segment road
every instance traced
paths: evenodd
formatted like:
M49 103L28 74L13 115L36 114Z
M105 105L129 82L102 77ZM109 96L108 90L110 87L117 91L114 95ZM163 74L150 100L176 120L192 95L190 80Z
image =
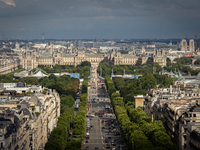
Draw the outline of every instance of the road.
M95 147L101 150L106 149L112 149L112 148L117 150L121 149L119 147L120 145L122 150L126 150L122 136L119 128L117 122L116 118L112 112L112 109L110 101L108 97L108 93L107 93L105 88L102 88L101 84L100 82L98 88L92 88L96 86L98 79L94 79L96 80L92 80L91 87L88 91L88 107L87 120L89 119L90 128L89 132L90 136L89 140L84 139L84 144L82 149L85 150L88 145L89 150L91 150L95 149ZM104 115L100 116L96 115L97 111L102 111ZM110 108L105 109L105 105L108 105ZM96 98L97 100L95 103L92 98ZM91 115L95 115L94 117L90 117ZM121 135L113 135L117 133ZM106 97L109 100L105 100ZM113 144L112 142L113 138L114 140ZM113 123L110 122L113 120Z

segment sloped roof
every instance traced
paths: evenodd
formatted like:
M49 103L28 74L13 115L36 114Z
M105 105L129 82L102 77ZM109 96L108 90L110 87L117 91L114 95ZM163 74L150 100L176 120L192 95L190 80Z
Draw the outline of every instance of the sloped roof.
M43 77L47 77L49 75L44 74L40 71L39 70L36 74L32 75L29 76L32 77L40 77L38 78Z
M198 73L197 77L196 75L196 80L200 80L200 73Z

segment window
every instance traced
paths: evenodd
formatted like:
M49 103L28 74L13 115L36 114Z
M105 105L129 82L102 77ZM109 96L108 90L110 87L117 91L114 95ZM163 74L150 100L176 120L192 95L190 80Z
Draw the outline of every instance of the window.
M32 134L30 134L29 137L30 141L33 141Z
M193 114L193 117L196 117L196 114Z

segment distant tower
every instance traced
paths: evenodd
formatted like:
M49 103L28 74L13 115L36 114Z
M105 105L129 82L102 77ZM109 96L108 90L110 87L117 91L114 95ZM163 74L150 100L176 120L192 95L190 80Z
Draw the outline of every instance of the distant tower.
M197 49L197 35L193 35L195 36L195 52Z
M70 44L70 47L72 51L73 49L73 44Z
M16 42L15 47L18 51L20 46L19 44L20 43Z
M194 51L195 50L194 43L194 39L190 39L189 42L189 51Z
M95 42L97 42L98 41L96 37L94 41Z
M42 33L42 40L44 40L44 33Z
M182 39L181 44L181 51L187 51L187 41L184 39Z
M54 51L54 44L50 43L50 53L52 54Z

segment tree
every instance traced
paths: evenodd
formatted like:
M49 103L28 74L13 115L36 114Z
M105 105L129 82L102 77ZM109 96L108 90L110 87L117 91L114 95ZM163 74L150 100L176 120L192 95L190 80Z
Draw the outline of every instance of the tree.
M142 88L147 90L152 88L156 87L157 82L154 76L152 75L154 74L148 73L146 74L139 79L139 84Z
M91 63L87 61L83 61L80 66L85 67L86 66L91 67Z

